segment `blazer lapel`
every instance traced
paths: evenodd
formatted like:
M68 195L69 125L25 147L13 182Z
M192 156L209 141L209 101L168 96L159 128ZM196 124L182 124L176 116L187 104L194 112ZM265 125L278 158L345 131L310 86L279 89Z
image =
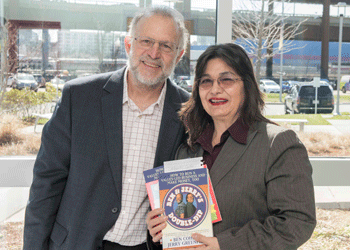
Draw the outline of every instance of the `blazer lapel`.
M178 145L177 141L181 140L183 131L182 126L177 113L180 108L182 102L176 89L171 83L169 79L167 81L167 90L165 98L164 106L158 141L155 158L154 167L160 166L161 165L172 157L174 156L176 150L175 145Z
M248 134L247 143L246 145L237 142L231 137L228 138L222 149L216 159L211 169L210 174L211 181L214 188L225 175L232 169L243 154L246 150L256 134L258 130L254 130Z
M113 74L106 84L104 88L105 92L101 100L103 121L104 131L105 131L109 161L109 164L116 188L118 197L121 203L122 177L122 157L123 153L122 140L122 110L123 88L123 76L125 71L125 67L124 70L120 70Z

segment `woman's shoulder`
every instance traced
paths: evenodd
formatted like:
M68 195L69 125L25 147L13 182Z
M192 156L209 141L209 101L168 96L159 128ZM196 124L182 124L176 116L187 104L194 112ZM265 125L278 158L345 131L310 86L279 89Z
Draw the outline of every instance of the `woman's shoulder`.
M260 138L263 142L264 141L270 145L278 142L283 143L287 143L285 144L292 143L290 144L300 143L300 140L297 133L293 130L282 126L267 122L258 122L257 127L258 134L260 134Z
M290 133L295 134L295 131L291 129L281 126L271 122L266 122L260 121L262 122L257 122L255 125L255 129L259 131L260 132L266 133L269 136L274 136L281 133Z

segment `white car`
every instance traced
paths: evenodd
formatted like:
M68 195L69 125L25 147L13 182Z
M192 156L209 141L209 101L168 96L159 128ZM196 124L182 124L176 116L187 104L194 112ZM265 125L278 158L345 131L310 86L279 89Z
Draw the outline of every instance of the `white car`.
M265 93L280 93L280 87L275 81L271 80L260 80L260 90Z

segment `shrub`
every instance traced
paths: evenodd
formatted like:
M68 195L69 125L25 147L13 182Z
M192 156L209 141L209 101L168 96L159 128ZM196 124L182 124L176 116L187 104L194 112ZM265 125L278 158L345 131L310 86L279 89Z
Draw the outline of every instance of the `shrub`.
M31 107L35 106L49 102L51 102L55 99L56 95L55 89L51 86L51 87L52 88L48 87L48 91L42 92L35 92L28 89L21 90L13 89L5 93L5 96L2 108L6 110L14 110L23 109L24 107L25 112L25 116L29 116L31 115L30 110Z
M9 115L4 115L1 117L0 128L0 146L6 145L17 144L23 141L23 137L20 132L21 124L22 124L20 120L17 117Z

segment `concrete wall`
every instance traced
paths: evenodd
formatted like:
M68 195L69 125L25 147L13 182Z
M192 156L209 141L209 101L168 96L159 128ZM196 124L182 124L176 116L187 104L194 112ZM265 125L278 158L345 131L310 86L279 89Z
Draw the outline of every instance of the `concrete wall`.
M33 168L35 157L2 157L0 160L0 222L11 216L26 206L29 194L29 187L32 181L33 175ZM319 187L323 187L327 186L338 187L350 186L350 158L325 158L311 157L310 160L313 167L313 176L314 186Z

